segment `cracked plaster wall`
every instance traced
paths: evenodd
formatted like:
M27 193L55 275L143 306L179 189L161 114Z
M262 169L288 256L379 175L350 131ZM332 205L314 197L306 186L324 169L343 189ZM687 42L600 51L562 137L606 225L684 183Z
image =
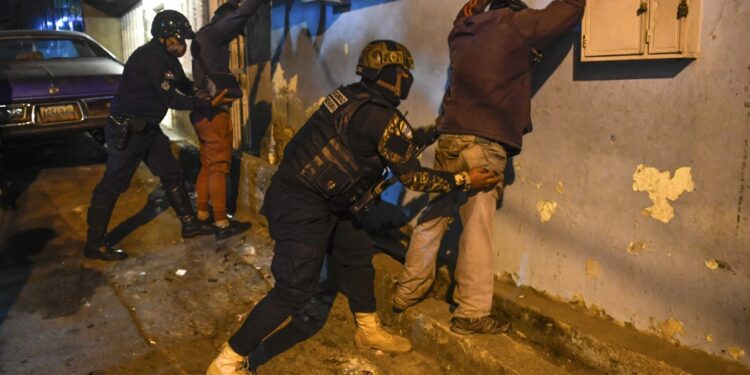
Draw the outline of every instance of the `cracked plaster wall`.
M512 162L516 175L506 194L503 209L497 213L495 246L497 274L510 273L519 284L536 288L563 300L580 301L603 308L614 319L697 348L750 364L748 356L741 355L750 348L750 201L750 165L748 161L750 130L750 53L742 42L750 33L750 1L703 0L701 58L691 62L649 62L637 65L577 62L577 49L559 48L544 52L549 57L563 60L533 97L534 132L524 138L524 152ZM434 120L446 82L448 63L446 38L461 2L425 0L355 1L351 11L335 15L329 8L321 14L319 5L295 4L288 13L282 6L273 7L273 50L287 82L295 81L298 111L304 111L338 85L358 80L353 71L358 52L367 41L378 38L398 39L411 49L416 61L415 82L410 99L402 106L417 127ZM297 114L292 121L274 107L274 123L302 122ZM529 1L531 6L544 6L549 0ZM568 36L568 47L579 35Z

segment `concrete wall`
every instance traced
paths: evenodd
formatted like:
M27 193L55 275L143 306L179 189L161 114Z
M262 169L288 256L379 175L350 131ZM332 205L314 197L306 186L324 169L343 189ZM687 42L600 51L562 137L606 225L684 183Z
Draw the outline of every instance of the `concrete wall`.
M123 54L122 35L122 29L120 19L116 17L111 17L84 3L84 16L85 32L96 40L121 60L126 61Z
M721 356L732 356L750 365L750 358L742 352L750 350L750 229L750 174L750 53L742 42L750 32L750 1L704 0L701 57L694 61L666 61L580 64L575 31L553 49L545 52L545 61L537 67L533 108L534 133L526 136L524 152L513 160L514 176L496 220L497 275L509 274L519 285L530 286L563 300L585 302L591 309L601 309L618 321ZM446 37L462 1L408 0L390 1L354 0L351 11L335 14L329 6L298 4L273 7L274 79L277 95L292 96L300 114L336 86L358 79L353 72L359 50L370 39L381 38L397 39L410 47L416 59L415 85L403 108L416 126L434 120L445 85L448 62ZM291 117L274 102L274 122L298 126L300 115ZM541 0L528 3L541 7L550 1Z

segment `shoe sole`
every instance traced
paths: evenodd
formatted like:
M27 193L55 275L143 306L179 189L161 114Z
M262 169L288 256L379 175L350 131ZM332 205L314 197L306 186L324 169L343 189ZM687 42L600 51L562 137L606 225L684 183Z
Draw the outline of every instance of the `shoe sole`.
M497 332L482 332L464 329L451 325L451 331L455 333L463 335L480 334L488 334L492 335L501 334L505 333L509 331L510 327L509 327L505 329L498 330Z
M84 253L85 258L92 260L107 261L121 261L126 260L129 256L125 256L120 258L107 258L86 254Z
M397 351L385 349L377 347L369 346L365 344L360 344L356 342L355 341L355 346L358 350L363 351L367 351L367 350L375 352L378 351L385 353L401 354L405 354L410 352L412 351L411 347L409 350L405 351Z
M387 353L402 354L408 353L412 351L413 346L406 351L397 351L385 349L379 347L373 346L361 341L357 336L355 336L354 343L356 348L361 351L371 350L372 351L379 351Z
M216 233L213 232L207 233L197 232L199 233L192 233L185 235L186 234L182 234L182 238L184 239L188 239L193 238L200 236L212 235Z
M232 233L227 235L221 236L215 234L216 241L217 240L223 240L246 232L251 228L247 228L247 229L235 232Z
M455 333L458 334L465 335L469 335L477 333L477 332L469 330L467 330L455 327L452 324L450 330Z

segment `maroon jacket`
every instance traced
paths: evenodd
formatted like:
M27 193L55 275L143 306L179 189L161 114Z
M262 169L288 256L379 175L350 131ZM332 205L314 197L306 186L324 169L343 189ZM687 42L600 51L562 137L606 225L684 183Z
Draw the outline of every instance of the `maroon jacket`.
M530 9L514 12L507 8L483 12L484 6L489 0L471 0L459 13L448 39L450 49L451 75L450 87L443 99L443 112L437 123L440 133L477 135L504 144L512 156L521 152L523 134L531 131L530 107L531 91L531 48L542 50L549 46L581 18L586 0L554 0L543 10Z

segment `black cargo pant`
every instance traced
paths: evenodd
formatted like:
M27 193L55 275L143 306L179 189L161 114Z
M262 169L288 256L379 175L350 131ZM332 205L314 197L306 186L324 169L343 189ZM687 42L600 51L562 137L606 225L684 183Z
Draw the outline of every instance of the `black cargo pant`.
M325 246L317 246L290 240L277 241L271 268L276 284L272 289L255 307L250 313L242 326L229 340L229 344L237 353L246 356L253 352L265 337L271 333L291 315L300 312L303 307L315 305L310 304L312 297L331 298L331 289L325 287L320 290L319 279L325 256L328 251L335 262L338 279L338 289L348 297L351 312L376 312L374 292L374 269L372 265L374 246L365 231L358 226L352 218L336 218L332 230L329 243ZM327 315L330 302L321 300L322 311L311 312L316 315ZM274 222L269 220L270 232L274 233ZM305 223L301 223L296 230L305 231Z
M126 191L139 164L143 161L152 173L159 178L165 190L170 190L178 186L182 181L182 175L179 163L171 152L170 141L160 129L158 124L150 124L141 132L132 132L124 149L118 150L114 146L117 142L115 125L108 121L104 129L108 150L108 155L104 175L94 190L91 202L91 206L113 206L118 197Z

